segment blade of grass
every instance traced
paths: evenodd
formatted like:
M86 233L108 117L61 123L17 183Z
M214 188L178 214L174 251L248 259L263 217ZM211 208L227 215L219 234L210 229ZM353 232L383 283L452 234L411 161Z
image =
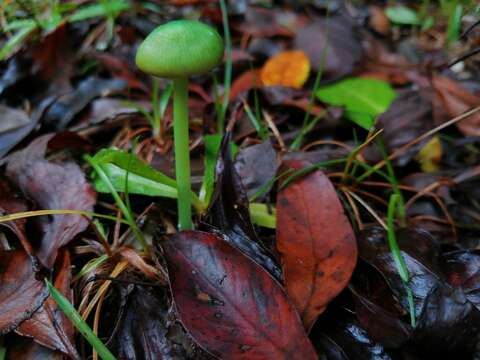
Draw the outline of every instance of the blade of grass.
M253 223L257 224L257 225L272 229L276 229L276 215L275 210L273 207L270 212L267 204L257 203L252 203L249 205L250 215Z
M45 280L46 284L50 294L57 304L67 317L71 320L73 324L82 335L91 345L95 349L99 355L103 360L117 360L114 356L102 342L93 332L88 325L81 317L70 302L46 279Z
M56 210L43 210L29 211L10 214L5 215L0 217L0 223L12 221L30 217L50 215L55 215L72 214L83 215L87 217L96 217L110 220L116 222L118 221L124 224L130 225L128 221L116 218L117 217L97 213L78 210L60 209L61 210L54 209Z
M390 249L399 274L403 282L407 292L407 299L409 304L411 324L414 328L416 323L415 314L415 308L413 300L413 295L409 285L409 273L397 241L394 227L395 219L398 209L400 198L398 194L395 193L390 196L387 215L387 238Z

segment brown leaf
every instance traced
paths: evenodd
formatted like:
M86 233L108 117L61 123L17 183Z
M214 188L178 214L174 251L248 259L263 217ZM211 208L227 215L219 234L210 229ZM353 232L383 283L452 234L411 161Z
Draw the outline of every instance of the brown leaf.
M31 317L34 312L43 304L48 295L48 290L43 282L36 279L31 260L29 256L22 250L17 250L13 251L0 251L0 330L0 334L4 334L9 332L15 328L20 322Z
M12 155L9 159L7 167L7 174L20 188L25 195L35 201L41 209L67 209L89 211L91 212L96 201L96 194L86 180L82 170L74 162L54 163L44 159L48 142L53 139L53 135L46 135L36 139L25 149ZM73 214L53 215L50 219L43 217L39 220L43 231L43 236L39 248L35 251L39 259L46 267L51 268L55 262L56 256L59 248L65 245L79 233L85 230L88 225L88 219L84 216Z
M53 298L49 297L31 318L24 321L18 326L15 332L23 336L30 337L39 344L54 350L57 350L75 359L79 358L74 345L74 330L72 324L66 317ZM70 287L71 276L70 265L70 257L68 252L65 250L57 263L58 271L59 271L54 284L59 291L71 301L72 299Z
M353 231L333 186L329 180L321 171L317 170L290 184L284 189L280 191L277 197L277 248L281 256L286 288L302 318L305 328L309 330L317 318L325 309L327 305L347 284L356 264L357 256L357 247ZM284 161L284 168L296 170L306 167L308 163L294 160Z
M445 112L452 118L458 116L467 111L472 109L480 104L480 97L471 93L461 86L454 80L440 76L435 76L433 80L433 84L435 92L434 101L438 104L442 106L444 112ZM466 136L480 136L480 113L477 112L471 116L457 123L458 129ZM442 122L450 119L444 117L441 120Z
M304 51L310 59L312 69L318 71L321 67L324 75L321 78L334 79L342 77L352 72L354 67L363 58L363 51L359 37L359 32L355 29L353 21L344 15L334 15L327 20L324 18L315 18L312 23L300 29L295 40L295 47ZM327 41L328 46L324 46Z
M315 351L304 331L294 308L277 282L261 267L216 235L197 231L180 232L163 244L169 271L170 283L175 303L182 323L199 345L219 358L232 359L297 359L305 360L318 358Z

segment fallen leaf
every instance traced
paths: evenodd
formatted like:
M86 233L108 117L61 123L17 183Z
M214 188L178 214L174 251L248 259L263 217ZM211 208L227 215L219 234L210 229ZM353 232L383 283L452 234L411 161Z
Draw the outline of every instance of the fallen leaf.
M48 291L42 280L37 280L35 274L30 257L22 250L15 250L13 251L0 251L0 315L0 334L8 333L17 327L19 323L31 317L34 312L43 304L48 295Z
M422 171L427 172L433 172L438 171L439 167L439 163L442 157L442 148L441 144L440 139L438 135L431 138L419 151L415 157L415 159L420 165Z
M232 359L318 359L315 351L303 329L299 317L280 286L263 268L237 250L217 235L197 231L179 232L172 238L162 244L167 262L172 293L182 323L198 344L217 357Z
M310 63L308 58L302 50L293 50L291 51L284 51L272 57L265 63L260 72L262 82L267 86L273 86L278 85L296 88L300 88L304 85L308 78L310 70Z
M325 309L328 303L342 291L347 284L355 267L357 259L357 247L354 233L334 188L329 179L319 169L294 182L279 192L277 196L277 249L281 257L286 289L293 301L302 318L305 328L309 331L317 318ZM281 168L281 174L288 169L299 170L310 165L306 162L290 160L284 162Z
M230 100L234 99L241 94L246 92L250 90L250 89L259 88L263 86L259 70L250 70L245 72L239 76L233 81L230 92Z
M265 142L247 147L240 150L235 161L235 168L242 180L242 182L249 197L253 195L264 186L267 185L270 180L274 178L278 167L277 155L270 141L265 141Z
M261 243L256 234L250 218L249 205L248 198L244 190L242 182L234 167L229 145L231 134L227 132L222 142L216 167L216 179L215 188L207 216L207 223L223 233L227 241L251 258L273 275L277 280L281 279L281 270L266 247Z
M480 311L480 253L473 251L455 251L444 255L445 272L447 275L447 279L452 286L463 289L468 300L476 306Z
M16 109L10 108L4 105L0 105L1 120L0 125L0 158L2 157L30 133L36 125L37 121L31 120L24 111Z
M477 352L478 335L480 332L480 310L475 307L466 297L464 293L461 289L454 289L447 285L439 283L431 290L426 298L422 311L418 318L418 323L415 329L412 340L427 358L435 358L435 356L446 358L458 358L471 359Z
M356 65L363 58L363 51L359 34L354 21L347 15L331 15L327 18L315 17L310 24L299 29L294 42L294 47L302 50L306 53L310 60L311 66L316 72L322 69L322 80L332 80L341 78L351 73Z
M444 114L439 116L439 122L443 122L449 120L449 118L445 117L445 113L452 118L458 116L480 104L480 97L471 93L454 80L441 76L436 76L433 78L434 98L435 103L441 107ZM471 116L461 121L456 123L456 125L461 132L466 136L480 136L480 113L477 112Z
M74 359L79 359L79 356L74 345L74 330L72 324L66 317L53 298L49 297L31 318L24 321L15 329L15 332L20 335L32 338L37 343L53 350L57 350ZM70 286L71 279L70 258L68 251L64 251L59 258L58 265L58 273L55 280L55 287L65 296L71 301L72 297Z
M37 138L25 149L10 156L7 167L7 175L22 191L27 197L35 201L41 209L63 209L80 210L92 212L96 201L96 194L86 180L82 171L78 165L72 162L56 163L46 160L45 155L48 142L54 139L54 135L50 134ZM45 216L38 219L43 231L43 236L40 244L35 253L44 266L51 268L55 262L57 254L59 248L65 245L79 233L85 230L88 225L89 221L86 217L74 214L67 214L63 215L52 215L51 220Z
M94 99L98 97L102 97L123 91L127 86L127 81L116 79L102 79L94 77L89 77L79 83L76 89L69 93L58 98L49 108L43 118L43 123L47 126L56 130L61 130L68 126L77 114L82 110Z
M171 339L172 335L171 327L176 325L167 318L168 312L167 306L155 296L152 289L145 289L141 286L137 286L132 284L120 290L121 306L111 338L112 344L111 348L115 350L116 355L119 359L140 360L170 359L187 358L186 349L175 343L174 339Z

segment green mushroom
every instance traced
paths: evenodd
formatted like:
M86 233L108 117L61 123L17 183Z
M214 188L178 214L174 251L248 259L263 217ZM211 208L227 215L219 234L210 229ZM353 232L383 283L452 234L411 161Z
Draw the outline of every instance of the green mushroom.
M188 76L203 74L209 71L221 61L224 51L223 40L215 29L199 21L185 20L176 20L160 26L151 32L138 48L135 61L138 67L143 71L151 75L173 79L174 91L174 144L176 171L176 177L178 192L178 206L179 226L180 230L189 230L193 228L191 216L191 182L189 148L188 97Z

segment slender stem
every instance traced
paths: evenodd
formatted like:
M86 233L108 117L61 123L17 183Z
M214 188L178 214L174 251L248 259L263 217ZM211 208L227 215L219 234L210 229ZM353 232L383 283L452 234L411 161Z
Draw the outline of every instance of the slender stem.
M180 230L191 230L193 227L191 217L191 197L190 193L191 189L190 159L189 152L189 130L188 107L188 77L174 78L174 145L175 155L176 177L178 193L178 208L179 226Z

